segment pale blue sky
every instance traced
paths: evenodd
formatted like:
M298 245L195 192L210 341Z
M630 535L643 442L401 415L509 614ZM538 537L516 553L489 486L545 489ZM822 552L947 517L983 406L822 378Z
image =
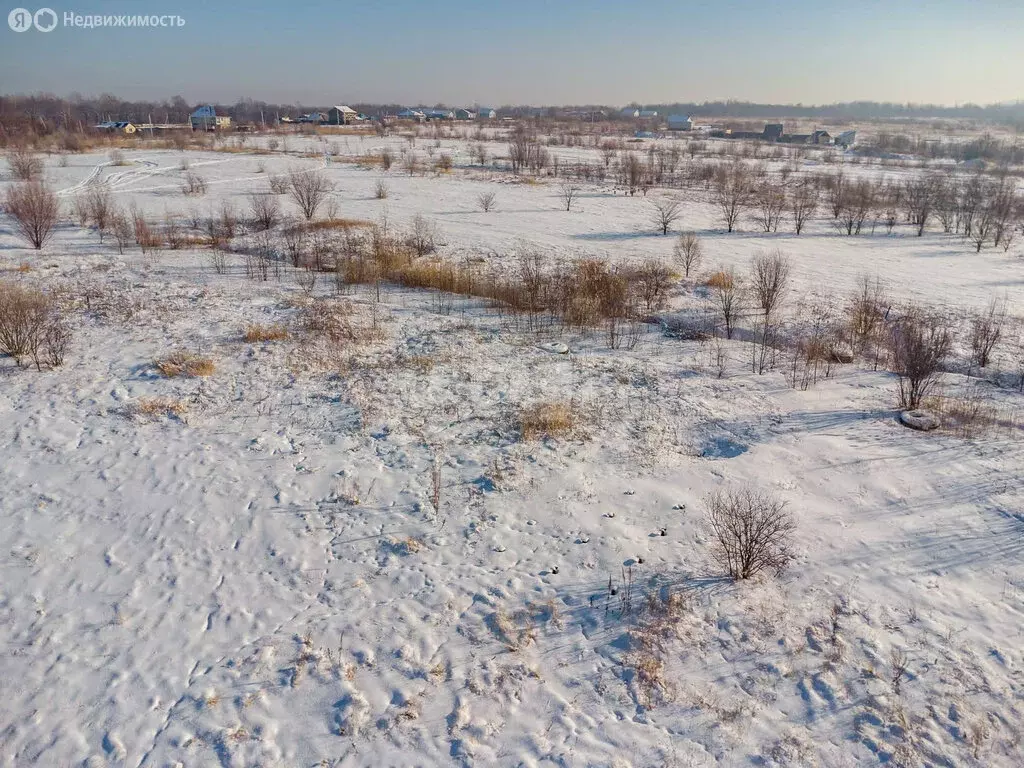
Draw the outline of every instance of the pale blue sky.
M127 98L162 98L181 93L187 100L231 102L245 96L274 102L320 104L358 102L545 104L698 101L728 98L764 102L819 103L865 99L943 103L990 102L1024 98L1024 0L684 0L633 2L550 0L318 0L223 2L212 0L79 0L64 6L53 0L48 7L80 14L180 14L187 22L181 29L58 29L46 34L33 30L20 34L0 27L0 92L110 93ZM17 4L35 11L40 3L8 0L2 18Z

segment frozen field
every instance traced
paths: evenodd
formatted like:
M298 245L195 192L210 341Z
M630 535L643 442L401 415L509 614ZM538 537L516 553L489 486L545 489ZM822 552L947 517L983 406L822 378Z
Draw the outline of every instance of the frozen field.
M789 387L781 370L753 376L748 342L725 342L723 378L707 342L679 340L650 323L634 349L608 349L601 332L558 336L572 351L563 356L469 297L443 302L426 291L356 287L339 299L368 339L339 355L294 331L290 339L248 344L242 334L250 323L296 325L313 298L290 266L267 282L248 280L240 253L218 274L205 248L119 253L111 241L66 221L41 255L26 248L0 218L0 279L94 300L74 311L75 337L64 368L35 372L0 361L0 766L170 767L458 766L1020 766L1024 743L1024 435L1016 422L973 439L907 430L895 422L895 377L857 361L805 391ZM569 213L554 182L514 183L510 174L481 168L415 176L313 157L127 150L128 166L113 167L98 153L47 159L45 176L67 202L90 185L105 184L121 208L133 205L153 219L215 213L227 202L245 215L249 193L267 190L267 176L316 167L333 181L338 216L405 228L416 214L437 222L444 259L481 258L498 269L514 269L513 249L525 242L556 260L595 256L621 263L672 256L673 238L653 234L652 198L585 184ZM679 190L684 216L673 228L697 231L707 251L700 272L747 265L756 252L779 247L794 263L790 306L828 293L841 302L864 274L881 276L893 296L964 314L1004 295L1012 317L1024 315L1023 246L983 250L939 232L843 237L822 217L802 234L724 233L706 193ZM733 585L710 558L701 501L708 492L744 483L778 494L796 517L795 561L782 576ZM522 440L515 423L522 406L558 399L575 403L579 424L563 439ZM204 378L164 378L152 363L177 348L208 355L217 369ZM658 685L644 685L631 632L657 634ZM990 378L1016 371L1020 325L1010 325ZM704 301L696 283L675 281L666 312L692 310ZM1020 413L1024 395L993 384L989 396L1006 414ZM157 396L181 402L178 416L146 416L138 405ZM183 196L181 158L209 187L203 196ZM371 154L385 139L339 139L341 155ZM659 615L646 599L672 593L684 601ZM894 650L908 661L901 683L893 684ZM324 275L310 293L332 298L334 284ZM496 210L480 212L477 197L495 190ZM386 201L373 196L381 178L391 189ZM945 386L961 387L968 377L954 371Z

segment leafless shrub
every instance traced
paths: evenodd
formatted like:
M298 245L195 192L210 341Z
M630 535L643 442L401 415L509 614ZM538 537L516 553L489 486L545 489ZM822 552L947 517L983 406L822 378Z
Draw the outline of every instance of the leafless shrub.
M129 164L122 151L118 149L113 149L108 156L109 161L112 166L119 167L125 166Z
M768 350L772 348L777 331L778 317L788 289L791 270L789 259L777 252L758 254L753 258L751 266L750 287L751 293L762 314L762 320L760 344L760 355L755 351L754 371L761 374L766 370L769 360Z
M741 291L740 280L733 267L726 271L719 271L709 277L707 284L712 293L712 299L719 313L726 335L726 339L731 339L734 331L736 322L742 310L743 295Z
M703 258L703 246L698 236L692 232L686 232L679 235L673 249L674 258L684 271L684 277L689 277L692 270L699 266Z
M666 200L651 201L654 208L652 215L652 221L660 231L662 235L666 235L673 224L681 218L682 214L680 201L668 199Z
M250 209L252 216L253 228L257 231L265 231L273 229L279 221L281 216L280 205L274 195L254 193L249 196Z
M423 256L432 253L436 250L439 232L435 223L418 214L413 217L406 238L406 243L414 252L418 256Z
M579 194L579 187L570 183L566 183L560 186L560 195L565 206L566 212L570 211Z
M292 220L286 223L282 230L282 237L286 253L293 267L297 268L302 264L303 258L307 250L308 232L300 221Z
M435 162L435 170L439 173L447 173L453 168L453 160L450 154L446 153L442 153Z
M8 152L7 159L13 178L20 181L33 181L39 179L43 172L43 163L41 158L25 149L15 148Z
M231 240L238 234L238 216L236 210L230 202L226 200L222 203L220 214L220 226L224 239Z
M487 212L493 211L496 201L496 193L492 191L486 191L479 194L477 198L477 203L482 212Z
M117 244L119 254L124 254L125 250L132 242L134 238L134 229L132 223L126 215L120 211L115 211L113 215L111 227L113 233Z
M5 213L14 219L15 231L30 243L34 249L40 250L51 238L59 217L59 205L56 194L41 182L31 181L12 185L6 191L3 208Z
M749 204L753 190L753 180L749 170L743 163L738 162L730 166L720 170L717 175L712 195L714 204L718 207L720 214L728 232L733 232L740 215Z
M993 298L984 312L976 315L972 318L970 330L970 342L972 362L980 368L988 367L992 354L1002 335L1007 313L1005 301Z
M628 277L636 285L639 299L643 305L644 311L650 313L660 308L664 302L671 282L671 270L657 259L649 259L636 268L630 271Z
M815 213L818 204L817 189L809 183L804 182L795 185L790 194L789 202L790 210L793 215L794 229L797 235L801 234L807 222Z
M72 198L72 213L78 225L83 228L88 225L90 213L88 200L86 195L78 194Z
M384 200L388 198L390 190L387 184L382 180L378 180L375 187L374 193L375 199Z
M173 250L177 250L183 247L186 243L186 239L179 221L169 213L165 213L163 232L164 239L169 249Z
M227 271L227 257L226 253L216 246L209 253L209 257L210 263L215 273L221 275L225 274Z
M295 273L295 280L301 291L307 296L311 296L314 292L317 280L317 271L314 269L303 269Z
M273 175L268 177L268 183L271 193L277 195L287 194L290 188L291 183L288 177L284 175Z
M47 296L39 291L23 288L17 285L0 282L0 352L14 359L17 365L22 366L26 360L34 357L41 346L51 316L52 306Z
M951 350L952 336L942 319L912 307L903 318L893 324L890 341L892 370L899 378L899 407L908 410L914 410L920 407L922 401L931 391L939 379L941 366Z
M890 682L894 693L897 697L901 695L902 682L906 676L909 669L910 660L906 652L903 649L893 648L890 654Z
M389 147L385 147L381 152L380 157L381 166L385 171L390 170L394 162L394 153Z
M113 206L110 193L106 187L94 186L88 192L86 198L90 220L98 232L101 244L104 236L110 225Z
M33 358L38 370L40 371L43 363L52 368L61 367L64 363L72 338L72 328L52 307L43 334L42 343L33 351Z
M160 236L138 210L133 209L132 214L132 219L133 231L135 239L144 254L158 249L163 246L163 241Z
M767 493L748 488L741 488L714 492L705 498L707 521L713 540L712 557L735 580L748 579L767 569L780 572L791 560L790 544L795 531L795 523L784 502Z
M187 195L193 196L197 196L205 194L207 190L207 185L205 179L197 174L191 172L187 172L184 177L182 185L182 192Z
M291 180L290 193L306 220L308 221L313 219L318 209L334 187L331 183L323 174L313 170L292 173Z
M755 219L765 233L777 232L787 201L784 189L776 183L766 183L759 186L754 195L755 209Z
M847 312L847 320L853 351L864 351L872 344L878 344L881 340L882 333L891 304L881 280L877 277L873 278L864 274L859 280L857 289L849 301Z

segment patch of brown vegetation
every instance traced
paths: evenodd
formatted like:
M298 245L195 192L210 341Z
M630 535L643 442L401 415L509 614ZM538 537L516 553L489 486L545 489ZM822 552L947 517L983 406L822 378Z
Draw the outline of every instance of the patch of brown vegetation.
M571 404L563 401L537 403L526 407L521 410L519 418L519 428L522 438L528 441L548 437L561 437L570 432L576 424L576 415Z
M155 365L162 375L169 377L187 376L192 377L204 377L212 375L216 368L214 361L210 358L184 351L176 351L168 356L156 361Z
M249 343L257 343L261 342L285 340L289 337L289 331L284 325L278 324L252 324L246 327L244 335L244 340Z

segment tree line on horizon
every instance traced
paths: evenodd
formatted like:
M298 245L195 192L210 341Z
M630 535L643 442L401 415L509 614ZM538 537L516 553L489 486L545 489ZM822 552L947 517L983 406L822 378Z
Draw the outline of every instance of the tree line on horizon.
M967 104L953 106L926 104L860 101L822 105L776 104L730 100L629 105L658 111L659 115L691 114L703 117L806 118L857 120L946 119L968 119L1009 126L1024 131L1024 101L985 105ZM54 130L83 130L102 121L115 119L149 122L183 123L197 106L180 95L160 100L125 100L109 94L88 97L75 92L64 98L48 93L0 95L0 125L8 128L35 123L34 129L45 133ZM322 111L333 105L281 104L243 98L233 104L217 103L212 104L237 122L271 124L280 116ZM497 108L503 114L520 117L561 117L568 110L594 113L603 112L608 119L622 118L622 108L608 105L556 106L503 105ZM395 114L408 104L354 103L348 105L368 115Z

